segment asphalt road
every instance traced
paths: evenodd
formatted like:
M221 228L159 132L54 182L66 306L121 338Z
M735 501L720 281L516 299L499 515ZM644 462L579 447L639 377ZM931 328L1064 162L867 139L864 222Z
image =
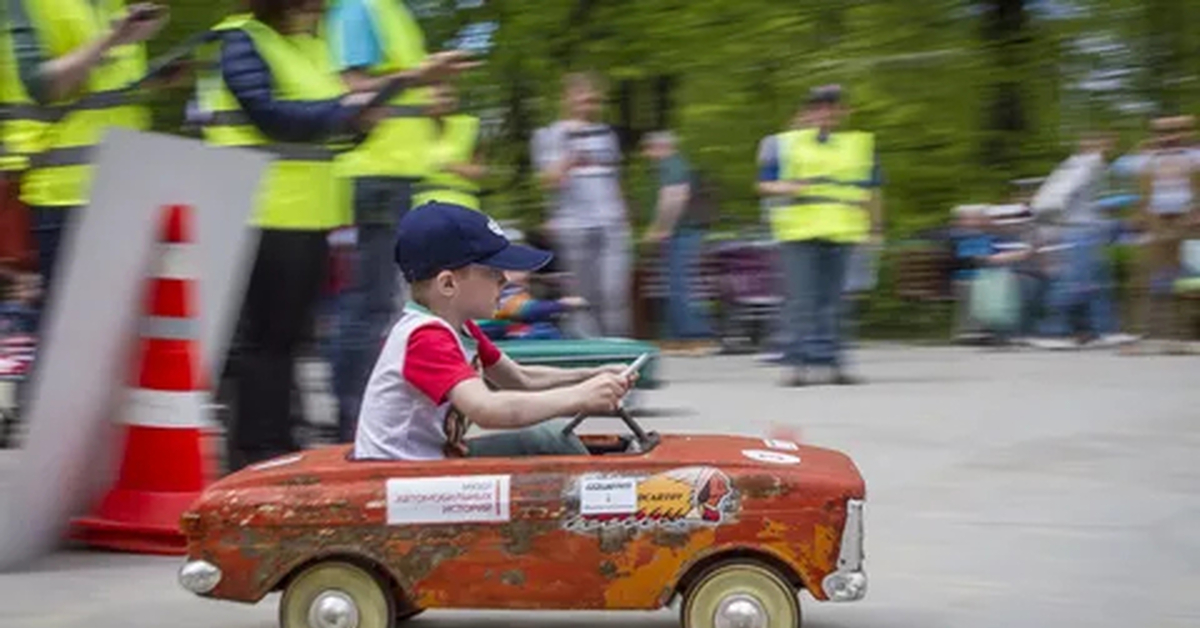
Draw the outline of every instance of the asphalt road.
M764 434L773 423L799 427L806 442L843 449L855 459L867 480L867 567L871 580L866 600L842 605L802 599L806 627L905 628L1051 626L1195 628L1200 622L1200 357L1121 357L1105 352L1047 353L881 347L858 353L868 386L844 388L781 389L777 370L758 366L749 358L677 358L663 365L670 386L645 400L666 413L644 420L658 430ZM0 626L16 628L265 628L275 625L277 595L254 607L202 601L175 585L176 559L63 550L25 573L0 575ZM431 611L411 625L456 628L637 626L651 628L677 626L677 613L542 614ZM13 453L0 452L0 484L5 468L19 463ZM601 429L619 424L605 420L590 427Z

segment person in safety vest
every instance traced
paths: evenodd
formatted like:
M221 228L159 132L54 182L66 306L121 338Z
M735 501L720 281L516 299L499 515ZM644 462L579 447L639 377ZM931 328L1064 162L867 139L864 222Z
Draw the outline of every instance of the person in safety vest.
M769 137L762 148L758 189L761 195L787 197L769 210L773 236L780 244L787 295L788 324L792 333L783 361L792 368L786 385L805 386L807 367L831 367L837 384L855 384L859 379L848 374L840 341L844 303L842 299L848 262L854 246L882 241L881 175L872 133L836 129L845 113L840 86L828 86L813 90L808 101L810 126Z
M413 205L418 206L434 200L455 204L477 210L481 209L479 196L480 188L479 182L487 173L478 144L480 122L477 117L456 112L459 106L457 95L451 85L443 83L434 88L434 100L430 112L436 128L436 135L430 146L430 172L416 187Z
M395 318L405 285L392 262L397 221L412 207L414 188L430 171L430 150L437 130L427 111L433 97L428 87L407 90L389 101L384 119L362 144L339 159L339 172L352 180L354 241L355 253L347 264L344 290L338 298L338 358L333 365L334 389L339 408L339 431L342 442L351 442L365 384L390 322ZM373 92L390 79L428 65L438 74L432 82L446 81L471 66L467 53L455 51L428 54L420 25L402 0L330 0L325 25L335 68L352 91Z
M0 273L7 267L29 270L35 270L31 254L28 211L19 200L19 190L20 178L28 166L28 156L22 152L21 132L25 121L18 119L28 116L30 108L21 104L27 100L19 75L9 37L6 2L0 2L0 68Z
M21 184L21 200L30 207L39 263L47 292L51 291L62 233L75 208L88 203L93 149L110 126L144 130L150 127L150 110L136 101L138 93L129 88L148 71L144 42L158 33L168 20L167 8L152 4L134 4L127 7L123 0L8 0L7 43L11 48L20 85L4 77L3 98L10 106L10 118L5 127L6 146L27 157L27 168Z
M231 471L299 448L292 438L291 392L296 352L311 330L325 274L329 231L349 223L349 197L346 182L335 173L335 158L353 139L370 130L383 115L382 108L363 109L373 93L349 94L328 60L327 49L317 34L324 0L247 0L248 13L232 15L214 27L217 42L201 53L216 58L198 77L197 96L206 142L218 146L237 146L267 152L275 158L264 180L252 223L261 234L243 305L235 413L228 436L229 464Z

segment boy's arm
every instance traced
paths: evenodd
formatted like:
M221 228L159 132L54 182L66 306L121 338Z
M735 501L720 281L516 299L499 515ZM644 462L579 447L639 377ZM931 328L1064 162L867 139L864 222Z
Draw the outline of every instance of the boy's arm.
M504 354L496 363L486 369L487 377L501 388L511 390L540 391L574 385L591 379L602 373L612 373L618 375L625 369L624 365L607 365L599 367L567 368L519 364Z
M550 419L582 413L596 413L614 410L626 389L625 383L616 375L606 375L569 387L536 392L514 391L491 391L481 378L466 379L455 386L448 395L450 402L474 423L486 429L509 429L526 427Z
M541 391L584 383L593 384L598 375L611 374L619 376L626 366L618 364L591 368L562 368L527 365L520 365L499 350L474 322L468 322L465 327L478 344L478 352L487 378L502 389L510 390ZM636 378L625 381L630 385Z

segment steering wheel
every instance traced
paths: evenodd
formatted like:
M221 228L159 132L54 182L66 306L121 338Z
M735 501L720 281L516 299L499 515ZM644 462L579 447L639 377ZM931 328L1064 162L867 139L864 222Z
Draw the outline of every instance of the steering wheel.
M622 402L618 404L617 415L626 425L636 438L641 451L647 450L657 442L654 434L647 434L642 428L630 415L624 407L622 398ZM639 371L650 358L650 353L643 353L632 363L626 369L621 375L626 378ZM582 412L575 416L569 424L563 428L562 433L565 437L572 435L577 427L590 417Z

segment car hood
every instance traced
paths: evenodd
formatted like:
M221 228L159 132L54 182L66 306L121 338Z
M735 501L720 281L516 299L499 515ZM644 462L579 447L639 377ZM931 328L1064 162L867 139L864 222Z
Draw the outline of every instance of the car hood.
M662 436L662 442L647 455L647 459L676 465L711 465L730 471L757 472L762 471L804 479L845 482L853 493L863 493L863 482L860 472L849 456L836 450L785 441L748 437L721 435L693 435L671 434Z
M658 445L647 453L595 456L594 470L632 471L636 469L651 471L676 467L713 466L732 474L786 476L789 480L841 486L846 494L860 498L864 496L865 486L858 468L847 455L835 450L791 442L733 435L662 434ZM428 475L435 470L451 474L464 472L467 468L457 468L463 461L407 462L347 462L351 446L344 445L320 448L289 455L248 467L221 479L211 489L232 489L256 486L304 486L357 477L383 475ZM495 471L522 472L536 466L531 458L497 459L488 466Z

